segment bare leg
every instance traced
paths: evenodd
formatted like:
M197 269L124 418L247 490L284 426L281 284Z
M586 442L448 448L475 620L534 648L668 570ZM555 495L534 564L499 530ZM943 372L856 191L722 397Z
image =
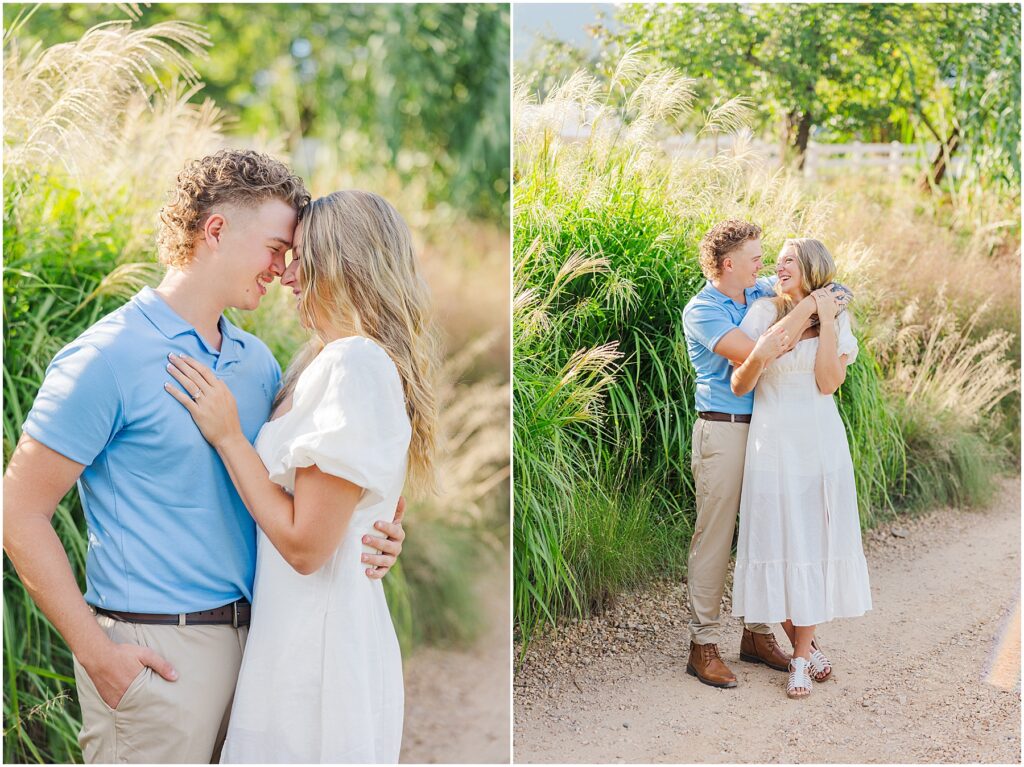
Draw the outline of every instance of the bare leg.
M786 619L781 625L793 647L795 648L796 644L796 638L795 629L790 619Z
M811 650L811 644L814 638L815 626L793 626L795 636L793 658L799 657L809 662ZM795 697L802 697L810 694L810 689L802 688L797 688L795 692Z
M781 624L794 649L796 648L796 629L793 625L791 620L788 619ZM832 669L830 665L826 663L825 670L818 672L811 672L816 681L823 681L828 678L831 673ZM819 649L816 641L812 636L811 649Z
M811 649L811 645L814 639L815 630L815 626L795 626L794 656L802 657L809 661Z

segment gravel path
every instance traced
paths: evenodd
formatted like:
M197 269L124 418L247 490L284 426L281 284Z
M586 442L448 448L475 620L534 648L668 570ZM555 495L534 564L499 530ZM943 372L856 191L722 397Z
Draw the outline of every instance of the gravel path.
M665 582L622 598L602 616L567 624L558 635L535 639L514 681L515 762L751 763L798 762L839 763L1019 763L1021 759L1020 636L1020 477L1004 480L991 507L976 511L940 510L875 529L864 538L875 608L862 618L835 621L819 629L820 644L836 668L830 681L816 685L809 700L789 701L784 693L786 674L738 660L741 623L729 617L720 650L739 680L738 688L720 691L685 674L688 645L685 585ZM789 647L779 628L776 636Z
M405 725L400 763L510 763L510 600L508 554L503 554L498 563L481 575L479 586L480 605L486 612L484 629L474 647L467 650L446 650L430 647L419 650L407 660L404 670L406 694Z

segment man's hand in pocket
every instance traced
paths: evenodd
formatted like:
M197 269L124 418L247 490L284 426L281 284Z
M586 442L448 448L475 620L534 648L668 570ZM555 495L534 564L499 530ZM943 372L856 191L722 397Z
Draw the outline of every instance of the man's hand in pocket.
M145 667L150 667L155 672L168 681L177 681L178 674L171 664L151 649L133 644L111 644L107 651L95 662L83 665L103 701L112 709L116 709L128 688Z

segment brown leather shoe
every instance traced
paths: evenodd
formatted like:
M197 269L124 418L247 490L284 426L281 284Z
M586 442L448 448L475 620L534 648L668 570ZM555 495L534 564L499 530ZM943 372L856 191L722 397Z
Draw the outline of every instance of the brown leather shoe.
M791 658L781 647L772 633L762 634L752 632L748 629L744 628L741 642L740 659L747 662L762 663L778 671L788 672Z
M720 688L732 688L737 686L736 678L721 658L716 644L698 644L691 641L689 658L687 665L687 673L696 677L701 683Z

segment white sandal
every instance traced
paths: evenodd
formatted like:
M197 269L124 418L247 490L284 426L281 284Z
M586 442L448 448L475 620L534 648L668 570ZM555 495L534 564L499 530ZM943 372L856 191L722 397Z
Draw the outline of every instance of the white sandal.
M811 691L812 685L811 677L808 673L809 661L799 656L795 656L791 659L790 668L790 673L787 688L787 696L792 699L798 699L808 697ZM798 693L797 690L806 690L806 692Z
M833 669L830 662L817 646L817 642L813 642L811 646L810 661L810 666L813 672L810 676L817 682L824 682L830 677Z

